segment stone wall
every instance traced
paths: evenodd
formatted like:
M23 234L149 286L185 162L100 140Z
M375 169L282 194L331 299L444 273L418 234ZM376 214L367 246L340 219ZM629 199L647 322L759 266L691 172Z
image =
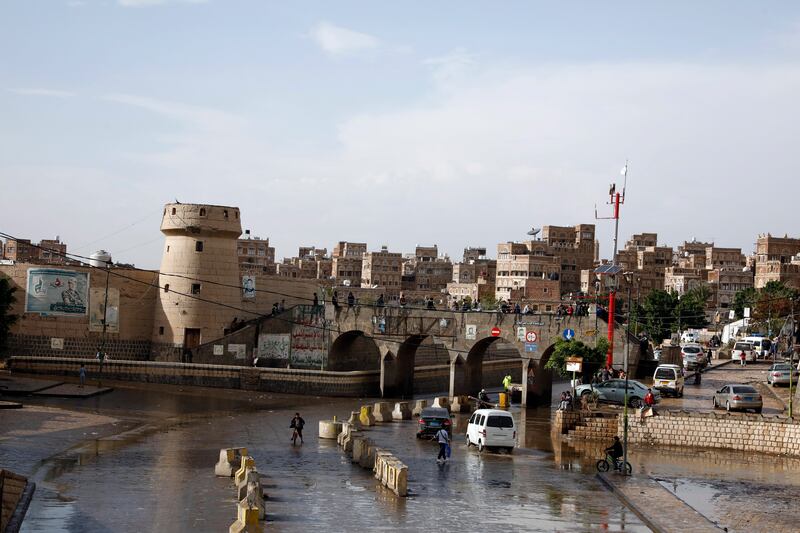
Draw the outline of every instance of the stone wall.
M740 450L750 452L800 456L800 420L777 416L773 417L754 414L732 413L708 413L662 412L657 416L646 418L641 424L636 416L629 418L629 442L642 445L655 445L688 446L702 448L716 448ZM619 417L619 434L622 434L623 418Z
M7 351L10 355L26 356L61 357L94 358L101 341L93 336L63 339L63 348L53 349L50 336L43 336L11 334L8 338ZM151 342L142 340L132 340L108 339L105 344L105 351L111 359L134 360L149 360L151 351Z
M19 531L21 525L34 491L35 485L27 482L27 478L7 470L0 469L0 485L2 488L2 501L0 501L0 532L6 532L10 533Z

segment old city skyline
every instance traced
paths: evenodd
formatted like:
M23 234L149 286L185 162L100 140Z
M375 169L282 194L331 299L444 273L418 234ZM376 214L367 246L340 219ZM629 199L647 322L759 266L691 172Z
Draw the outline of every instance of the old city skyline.
M240 5L247 18L217 2L139 1L86 1L53 2L45 7L26 2L11 3L0 21L0 44L15 51L2 78L0 175L23 197L35 198L38 213L59 213L66 195L76 205L55 227L50 216L28 217L24 201L4 205L4 230L37 239L59 235L82 255L104 246L121 261L156 269L162 244L157 233L160 206L167 201L235 205L243 209L245 226L270 240L282 257L306 241L329 246L341 238L406 251L418 243L436 243L453 257L464 247L520 239L531 225L592 223L595 203L602 217L609 182L621 183L618 169L630 158L631 172L621 228L624 235L651 230L672 246L692 237L750 251L756 233L793 234L793 202L798 164L791 154L797 139L797 7L791 4L698 10L689 2L653 17L647 8L633 3L610 18L603 6L589 5L563 13L547 5L520 4L486 15L438 6L421 18L418 7L367 9L344 3L337 11L323 5L286 18L285 8L244 1ZM149 32L154 24L202 27L197 33L162 32L156 41L139 43L135 37ZM107 31L130 37L96 44L93 22L101 17ZM602 257L610 257L612 228L597 224ZM753 198L770 207L768 213L744 201ZM235 16L235 31L216 21ZM502 40L486 29L504 27ZM117 230L123 230L96 244L88 244ZM678 30L681 46L669 46ZM435 20L453 20L443 28Z

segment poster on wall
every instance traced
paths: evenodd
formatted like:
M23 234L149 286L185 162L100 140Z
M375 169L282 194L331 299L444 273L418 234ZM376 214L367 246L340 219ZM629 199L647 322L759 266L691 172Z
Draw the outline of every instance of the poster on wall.
M250 275L245 275L242 277L243 299L254 299L256 295L255 277Z
M90 288L89 311L89 331L96 332L103 332L104 307L106 299L105 288ZM119 333L119 290L115 288L108 288L108 305L105 317L107 324L106 331L110 333Z
M261 333L258 338L257 357L260 358L289 360L291 336L290 334Z
M85 316L88 310L89 296L89 272L79 272L67 270L44 268L32 268L27 270L27 287L25 303L25 312L46 315L75 316Z
M232 354L235 359L246 359L246 352L247 344L228 344L228 352Z
M291 361L292 367L301 368L318 368L322 366L324 358L327 352L326 335L326 323L324 318L316 312L310 312L303 308L297 307L294 311L294 321L291 336Z

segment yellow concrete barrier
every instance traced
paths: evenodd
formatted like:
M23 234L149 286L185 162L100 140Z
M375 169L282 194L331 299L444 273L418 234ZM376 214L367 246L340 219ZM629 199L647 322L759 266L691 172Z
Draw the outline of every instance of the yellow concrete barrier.
M255 462L253 458L249 456L242 456L241 461L241 466L235 474L235 484L238 486L244 479L248 470L255 468Z
M507 393L499 393L499 400L498 404L500 408L505 408L509 407L509 394Z
M243 447L233 448L221 449L219 455L219 460L215 466L215 475L222 477L233 477L241 462L241 457L248 455L247 448Z
M362 406L360 410L359 421L362 426L367 427L375 425L375 418L372 411L374 409L370 406L366 405L367 406Z
M256 507L250 507L245 501L237 503L237 519L229 528L229 533L252 533L261 532L262 528L259 522L259 509Z

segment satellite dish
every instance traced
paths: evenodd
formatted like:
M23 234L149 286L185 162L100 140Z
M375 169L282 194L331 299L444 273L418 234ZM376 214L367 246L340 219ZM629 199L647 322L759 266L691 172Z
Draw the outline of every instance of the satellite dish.
M541 228L532 227L530 231L527 232L527 235L531 236L535 236L534 237L540 233L541 229Z

